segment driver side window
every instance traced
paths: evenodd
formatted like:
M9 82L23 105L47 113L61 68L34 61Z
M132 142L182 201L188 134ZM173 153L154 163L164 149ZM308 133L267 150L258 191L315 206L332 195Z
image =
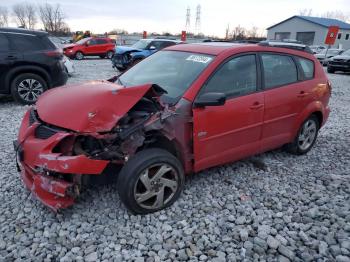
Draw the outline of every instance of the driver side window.
M215 92L224 93L228 97L235 97L249 94L255 92L257 89L257 78L256 55L243 55L245 56L236 57L226 62L219 68L209 80L203 88L201 93Z

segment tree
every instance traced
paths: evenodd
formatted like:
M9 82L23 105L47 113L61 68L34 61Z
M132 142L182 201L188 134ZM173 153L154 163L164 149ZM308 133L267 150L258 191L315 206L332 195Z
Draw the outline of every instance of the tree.
M48 3L46 3L39 6L39 13L40 19L42 22L44 26L45 31L46 31L54 35L59 35L64 34L68 31L70 31L67 25L64 21L65 17L63 10L61 8L60 4L53 5Z
M3 27L8 26L8 11L6 7L1 7L0 5L0 27Z
M339 19L337 20L345 21L345 22L349 20L350 20L350 15L343 12L339 10L335 10L337 11L329 11L325 13L322 14L321 17L328 18Z
M258 27L254 26L249 30L248 31L247 35L249 38L253 38L253 39L258 37Z
M312 16L313 10L311 9L304 8L306 9L300 9L299 11L299 15L302 16Z
M18 26L29 29L34 29L35 25L37 22L37 20L35 6L31 4L27 3L18 3L13 6L13 15Z
M128 31L124 29L120 29L116 28L118 29L113 29L113 30L109 32L109 34L114 35L121 35L128 34Z
M232 38L235 40L241 40L245 38L246 31L247 30L239 25L235 27L232 32Z

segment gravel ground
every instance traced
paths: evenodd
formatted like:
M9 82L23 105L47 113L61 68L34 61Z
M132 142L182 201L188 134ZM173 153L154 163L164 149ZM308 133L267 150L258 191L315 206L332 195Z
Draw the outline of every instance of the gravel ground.
M333 86L331 102L332 112L328 123L321 131L315 147L307 155L297 157L278 150L241 161L205 171L188 178L183 195L172 207L152 215L134 216L129 214L118 199L115 185L91 188L84 192L73 207L56 214L52 212L37 201L24 188L16 171L12 142L15 138L21 119L26 107L18 105L3 97L0 103L0 146L1 150L0 171L0 261L26 260L45 261L111 261L171 261L175 260L208 261L340 261L350 261L350 89L350 75L329 75ZM77 73L69 82L78 82L88 79L103 79L115 74L109 60L89 60L75 61Z

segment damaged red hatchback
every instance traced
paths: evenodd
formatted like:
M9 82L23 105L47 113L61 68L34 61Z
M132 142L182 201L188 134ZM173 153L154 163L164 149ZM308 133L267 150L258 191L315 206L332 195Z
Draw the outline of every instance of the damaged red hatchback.
M160 210L172 204L179 196L184 184L184 175L218 165L234 161L282 146L294 154L303 154L309 151L315 142L319 128L326 122L330 111L328 105L331 89L329 82L316 58L298 45L275 47L268 45L236 45L228 43L205 43L176 45L158 52L139 63L123 74L108 81L96 81L53 89L42 95L35 106L29 109L24 117L15 146L22 178L26 186L44 204L55 210L71 206L84 185L95 183L98 178L116 178L119 196L126 207L134 213L143 214Z

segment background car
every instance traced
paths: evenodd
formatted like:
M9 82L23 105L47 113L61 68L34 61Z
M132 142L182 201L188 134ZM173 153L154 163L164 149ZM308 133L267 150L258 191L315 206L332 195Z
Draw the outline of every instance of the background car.
M317 45L312 45L310 46L309 46L313 53L316 54L317 54L326 49L326 48L325 46Z
M331 58L342 53L345 50L341 49L325 49L320 52L321 53L315 54L315 55L318 60L322 65L326 66L330 58Z
M67 57L72 58L79 60L83 59L85 55L86 56L100 56L100 58L107 58L111 59L114 53L115 43L113 39L101 37L89 37L80 40L73 44L65 45L63 48L64 53Z
M66 56L64 56L63 59L64 64L66 72L67 72L68 76L72 76L75 72L75 67L73 62Z
M328 61L327 70L328 73L334 73L335 71L350 72L350 48L339 55L335 56Z
M113 67L119 70L124 70L133 65L157 51L162 49L166 47L181 43L181 41L165 39L141 39L131 46L117 46L115 49L115 53L112 60Z
M15 100L23 104L33 104L41 94L50 88L66 84L67 76L63 62L63 57L62 50L58 49L50 40L47 33L42 31L35 31L13 28L0 28L0 94L11 94Z

